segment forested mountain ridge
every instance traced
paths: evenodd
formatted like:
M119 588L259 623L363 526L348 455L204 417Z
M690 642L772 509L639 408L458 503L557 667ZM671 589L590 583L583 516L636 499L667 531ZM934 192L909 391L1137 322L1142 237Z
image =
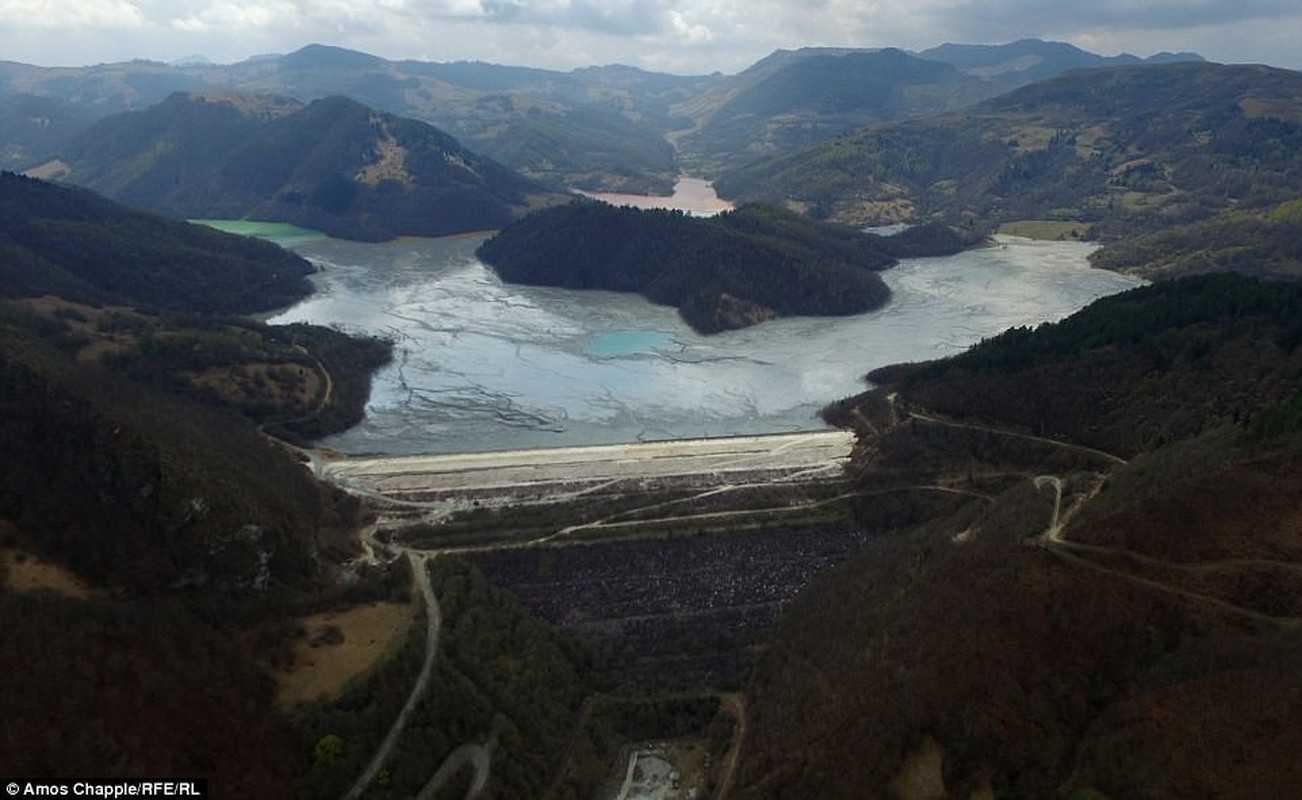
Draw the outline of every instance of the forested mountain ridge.
M715 184L723 196L780 202L847 222L866 223L904 220L976 220L984 224L1025 219L1063 219L1091 224L1095 235L1105 241L1204 219L1229 208L1264 208L1296 198L1302 164L1302 74L1268 67L1178 63L1079 71L1025 87L964 110L926 120L877 125L819 146L733 170Z
M153 106L175 92L235 91L278 94L307 101L343 94L380 111L421 120L445 130L471 149L554 188L667 193L684 167L711 178L723 162L734 163L735 151L757 157L876 121L932 114L977 101L1073 67L1105 65L1116 61L1056 43L1031 41L955 52L961 72L942 67L934 81L924 75L950 46L914 54L853 48L808 48L773 53L737 75L679 76L616 65L585 67L567 72L475 62L392 61L364 53L314 43L289 54L225 65L139 61L83 67L44 68L0 61L0 98L16 98L0 102L0 142L0 167L25 170L54 156L61 142L104 116ZM814 109L799 99L802 93L837 101ZM891 86L888 102L858 86ZM741 106L753 106L762 113L748 118Z
M0 167L25 170L57 155L59 139L32 137L27 130L36 126L68 138L108 115L145 109L176 93L230 92L275 94L307 101L345 95L379 111L424 121L450 133L473 150L554 187L620 190L670 189L677 173L672 151L661 132L684 124L671 119L667 106L701 89L713 79L651 73L626 66L592 67L566 72L472 62L393 61L337 47L312 44L292 53L226 65L200 64L170 65L146 60L81 67L45 68L0 61L0 98L23 95L27 102L0 105L0 130L15 130L11 140L0 140ZM29 110L37 99L56 110L40 117Z
M480 247L477 254L505 280L530 284L637 292L657 303L676 306L684 320L699 332L712 333L745 326L783 315L835 315L861 313L885 304L890 292L875 272L895 265L897 256L956 251L970 243L950 229L916 230L901 238L897 250L890 239L814 222L775 208L749 206L711 218L696 218L672 211L648 211L583 201L533 214L498 233Z
M426 124L374 111L346 97L325 98L304 106L284 98L220 93L176 94L152 108L105 119L65 147L63 178L139 208L182 218L250 218L289 222L347 238L378 241L400 235L433 236L499 227L537 205L558 201L561 197L466 149L450 136Z
M389 344L304 325L276 328L227 314L266 310L304 297L310 263L273 245L127 209L79 188L60 186L0 173L0 596L0 618L6 631L0 654L9 690L0 695L0 764L35 780L73 773L127 778L142 774L210 776L219 796L287 797L307 766L296 731L273 710L273 685L262 662L291 636L282 620L300 607L384 592L385 571L357 571L351 584L341 582L341 564L356 548L353 532L363 519L360 502L322 484L264 430L295 438L320 435L355 423L369 392L370 373L389 358ZM30 571L39 562L35 587L10 586L9 575Z
M1165 51L1143 59L1129 54L1107 57L1086 51L1068 43L1029 39L998 45L982 45L947 43L918 52L919 57L951 64L963 73L1003 83L1011 88L1055 77L1069 70L1180 62L1201 62L1203 57L1191 52L1170 53Z
M723 79L713 88L675 107L679 114L695 121L690 131L669 134L677 143L682 161L694 170L709 174L852 132L870 123L932 114L959 108L1000 93L1005 87L991 82L967 78L948 64L918 58L897 49L869 50L810 48L775 53L734 77Z
M1158 283L1099 301L1059 323L1005 332L952 359L875 371L873 390L829 407L829 418L860 433L852 465L861 523L877 533L857 560L824 575L794 602L747 689L749 723L737 796L760 798L895 796L903 785L942 786L946 796L1111 798L1162 797L1288 797L1300 775L1288 753L1302 744L1302 707L1295 685L1302 658L1296 627L1302 616L1302 524L1290 488L1302 480L1300 286L1216 274Z
M315 270L308 261L269 243L127 209L84 189L61 186L8 173L0 173L0 297L55 295L79 302L127 304L165 310L218 313L249 313L283 307L306 296L312 290L306 276Z
M325 505L337 503L284 454L269 446L253 425L317 420L336 429L354 423L368 392L370 372L388 359L388 345L306 325L277 328L226 315L268 310L302 298L310 288L304 278L311 264L272 244L129 210L87 191L0 173L0 311L8 345L4 352L11 426L7 428L3 516L35 535L50 534L63 543L52 546L60 560L73 560L91 581L125 583L140 591L158 591L179 580L209 583L187 559L204 559L199 545L132 549L126 543L137 529L198 541L253 525L270 539L267 579L305 580L316 570L308 553ZM233 465L253 458L268 474L251 485L234 476L257 470ZM272 494L255 501L216 498L271 489ZM113 532L90 545L80 538L102 527ZM93 556L96 549L132 551L131 557ZM259 510L298 503L297 510ZM76 464L104 466L86 472Z

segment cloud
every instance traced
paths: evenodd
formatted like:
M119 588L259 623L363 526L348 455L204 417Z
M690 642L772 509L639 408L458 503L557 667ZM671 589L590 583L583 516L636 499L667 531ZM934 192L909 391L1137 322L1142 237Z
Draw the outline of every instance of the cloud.
M267 2L263 0L252 0L248 2L231 2L224 0L212 4L191 16L171 19L171 26L178 30L192 33L215 31L233 33L271 28L277 26L292 26L299 20L298 10L293 4L286 2Z
M1293 67L1302 66L1302 3L1297 0L1021 0L691 0L0 0L0 56L37 63L87 63L88 59L171 58L198 52L228 62L263 52L289 52L313 41L352 48L391 58L416 58L439 61L471 59L563 69L614 61L673 72L737 72L775 49L808 46L897 46L918 51L944 42L997 43L1030 37L1064 40L1101 53L1194 49L1215 60L1253 60ZM50 29L66 30L66 36L49 37Z
M138 28L146 25L146 16L137 5L127 0L0 0L0 25L27 27L37 29L74 29L97 28L111 30Z
M487 22L522 25L539 25L563 28L577 28L619 36L656 34L665 29L668 22L671 2L658 0L480 0L480 14L474 16Z
M1255 20L1291 18L1296 26L1302 7L1296 0L1144 0L1094 0L1088 3L1042 2L1038 0L942 0L923 4L927 12L926 29L944 33L946 39L954 41L1003 41L1023 37L1068 37L1111 32L1182 31L1210 26L1234 25Z

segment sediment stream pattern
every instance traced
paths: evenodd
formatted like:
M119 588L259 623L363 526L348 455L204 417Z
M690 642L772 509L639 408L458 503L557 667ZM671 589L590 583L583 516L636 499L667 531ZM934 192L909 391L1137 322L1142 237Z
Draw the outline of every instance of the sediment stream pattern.
M350 455L451 453L826 430L817 413L827 403L863 390L862 376L878 365L946 356L1009 327L1057 319L1099 297L1138 285L1139 280L1088 267L1089 244L1007 239L996 246L942 258L908 260L883 274L894 295L879 311L847 317L786 318L712 336L696 334L670 309L634 295L505 284L473 255L482 235L366 244L325 239L292 245L323 268L314 278L318 293L270 320L276 323L304 321L385 336L394 341L394 363L377 373L363 422L322 444Z

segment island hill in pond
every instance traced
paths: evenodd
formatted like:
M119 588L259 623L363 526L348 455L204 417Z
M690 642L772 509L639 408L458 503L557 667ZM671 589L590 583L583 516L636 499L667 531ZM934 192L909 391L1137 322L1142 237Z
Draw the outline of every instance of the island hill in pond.
M506 281L526 284L639 293L653 302L677 307L683 319L695 330L706 334L745 327L781 316L800 315L832 316L863 313L884 306L891 293L877 273L896 264L899 257L954 253L979 240L981 236L947 227L923 226L889 238L816 222L774 207L751 205L711 218L693 218L680 211L635 209L581 201L537 212L502 230L479 248L477 255Z

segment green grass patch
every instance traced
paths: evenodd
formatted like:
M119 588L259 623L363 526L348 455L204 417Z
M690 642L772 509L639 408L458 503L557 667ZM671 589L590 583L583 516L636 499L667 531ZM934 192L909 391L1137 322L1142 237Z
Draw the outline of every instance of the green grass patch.
M1302 225L1302 199L1282 203L1266 215L1269 221L1277 224L1290 225Z

